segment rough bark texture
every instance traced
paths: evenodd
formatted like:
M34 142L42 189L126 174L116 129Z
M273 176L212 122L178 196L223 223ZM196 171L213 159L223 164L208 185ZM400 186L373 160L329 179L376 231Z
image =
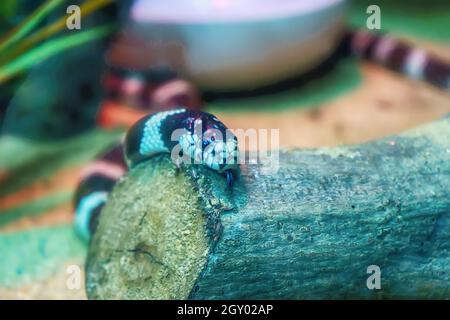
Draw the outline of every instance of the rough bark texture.
M191 298L195 299L240 298L296 299L349 298L450 298L450 119L446 118L401 135L357 146L286 151L281 151L279 171L275 174L264 174L261 165L243 165L237 182L231 191L227 190L223 176L199 166L188 166L177 175L168 157L154 158L135 168L116 186L107 205L103 211L99 226L90 247L87 265L87 292L89 298ZM381 290L369 290L366 285L369 265L378 265L381 270ZM146 248L145 254L124 250L126 246Z

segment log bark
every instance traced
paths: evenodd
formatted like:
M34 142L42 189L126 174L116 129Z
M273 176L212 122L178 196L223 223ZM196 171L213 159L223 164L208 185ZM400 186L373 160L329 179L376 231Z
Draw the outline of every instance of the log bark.
M264 174L261 165L242 165L239 177L232 190L227 189L224 177L201 166L186 166L178 174L168 156L153 158L130 171L115 187L100 219L99 226L90 246L86 268L87 296L94 299L121 298L156 299L209 299L264 298L268 299L427 298L450 298L450 121L448 117L404 134L361 145L329 148L280 151L280 165L277 174ZM368 266L380 266L381 290L367 288Z

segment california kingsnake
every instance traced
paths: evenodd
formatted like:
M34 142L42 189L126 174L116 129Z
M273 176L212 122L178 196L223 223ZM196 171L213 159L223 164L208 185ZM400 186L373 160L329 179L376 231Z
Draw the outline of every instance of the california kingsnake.
M127 165L132 168L141 162L156 155L164 153L171 153L177 157L172 159L177 167L186 162L204 165L211 169L224 174L231 188L233 181L233 170L238 166L238 146L237 139L227 128L224 124L211 114L204 112L185 109L174 109L148 115L137 122L128 130L123 144L115 148L89 166L82 181L77 189L75 204L76 208L75 223L77 233L85 239L89 239L91 234L95 229L100 211L107 199L108 194L112 189L116 181L125 173ZM174 136L178 129L179 134Z
M170 153L176 145L180 146L182 153L192 160L201 159L200 163L214 170L225 173L229 186L233 180L232 170L237 166L236 160L238 156L237 141L235 135L227 136L227 127L213 115L199 111L200 99L195 87L185 80L177 78L176 74L162 69L154 69L146 74L132 72L111 68L104 77L105 100L119 101L120 107L110 108L104 107L99 111L98 124L103 127L123 123L121 119L114 118L114 115L128 109L124 105L130 106L129 110L167 110L146 116L134 124L128 132L123 145L119 145L91 164L87 169L76 191L75 204L75 224L77 232L82 238L89 239L96 226L101 209L105 203L108 195L116 182L127 170L127 165L131 168L149 157L163 153ZM361 31L349 34L348 44L353 54L369 60L412 78L422 80L444 89L450 89L450 65L443 61L418 49L387 36L380 36ZM195 126L201 121L202 132L206 133L211 129L217 129L221 136L213 135L195 135ZM171 136L174 130L182 128L187 133L172 141ZM186 109L169 109L184 105ZM230 156L235 161L229 161Z

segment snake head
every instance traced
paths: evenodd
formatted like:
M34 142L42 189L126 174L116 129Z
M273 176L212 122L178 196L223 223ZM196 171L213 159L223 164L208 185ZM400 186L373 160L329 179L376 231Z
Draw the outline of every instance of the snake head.
M227 183L230 187L233 182L233 170L237 169L239 156L238 141L236 137L231 131L226 128L224 124L215 117L206 113L201 119L196 119L192 124L192 130L181 136L179 140L183 154L189 156L193 164L202 164L215 171L226 174Z

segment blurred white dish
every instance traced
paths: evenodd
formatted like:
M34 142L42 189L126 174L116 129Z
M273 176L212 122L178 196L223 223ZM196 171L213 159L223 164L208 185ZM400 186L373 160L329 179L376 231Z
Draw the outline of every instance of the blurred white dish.
M321 62L333 51L343 32L344 24L345 0L339 0L171 0L136 0L130 11L131 31L147 43L158 44L162 51L157 55L163 64L165 59L171 60L184 74L203 88L228 89L237 89L250 88L274 82L309 70Z

